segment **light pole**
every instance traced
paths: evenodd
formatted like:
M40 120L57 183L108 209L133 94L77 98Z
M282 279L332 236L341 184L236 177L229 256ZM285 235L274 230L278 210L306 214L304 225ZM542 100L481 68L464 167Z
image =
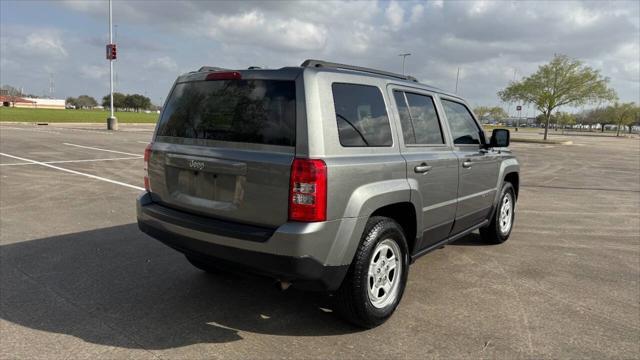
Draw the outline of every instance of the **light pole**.
M522 106L520 105L519 104L516 108L518 112L518 116L515 129L516 133L518 131L521 115Z
M457 70L456 82L455 89L455 94L459 93L458 92L458 84L460 71L460 67L458 67Z
M116 58L116 48L113 42L112 5L112 0L108 0L109 8L109 43L107 46L107 59L109 60L110 72L110 116L107 120L107 130L118 130L118 123L117 119L114 114L113 86L113 62Z
M402 74L405 75L405 61L406 57L412 55L411 53L400 53L402 54L397 55L402 57Z

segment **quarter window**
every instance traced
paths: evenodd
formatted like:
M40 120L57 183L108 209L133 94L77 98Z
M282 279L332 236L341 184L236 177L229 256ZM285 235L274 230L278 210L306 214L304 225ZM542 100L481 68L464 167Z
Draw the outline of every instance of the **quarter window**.
M389 121L381 91L378 87L365 85L338 83L333 83L332 88L335 112L341 146L350 147L371 147L392 146L392 139Z
M454 140L454 144L481 144L480 135L480 130L468 109L463 105L459 103L443 99L442 104L451 130L452 136Z
M423 145L444 144L444 139L433 99L429 96L399 91L394 91L394 96L398 108L405 144L418 144Z

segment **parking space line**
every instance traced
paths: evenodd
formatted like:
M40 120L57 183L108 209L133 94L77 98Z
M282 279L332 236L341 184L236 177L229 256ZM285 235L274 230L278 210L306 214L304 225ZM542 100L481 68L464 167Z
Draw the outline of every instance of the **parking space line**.
M68 160L45 161L41 163L47 164L70 163L96 162L101 161L129 160L132 159L141 159L143 156L138 156L134 157L126 157L112 158L90 159ZM32 162L22 162L18 163L14 163L0 164L0 166L6 166L29 165L38 165Z
M0 129L5 130L12 130L25 131L36 132L47 133L56 134L60 135L61 133L56 131L40 129L25 128L13 127L2 125L1 127L0 125Z
M107 152L122 154L127 155L136 156L140 156L140 154L129 153L120 151L105 149L94 147L87 146L69 143L62 143L65 145L95 150Z
M102 177L77 171L64 168L42 162L12 155L4 153L0 153L0 155L8 157L25 162L28 162L46 167L74 174L83 176L94 179L111 183L138 190L144 190L144 188L137 186Z

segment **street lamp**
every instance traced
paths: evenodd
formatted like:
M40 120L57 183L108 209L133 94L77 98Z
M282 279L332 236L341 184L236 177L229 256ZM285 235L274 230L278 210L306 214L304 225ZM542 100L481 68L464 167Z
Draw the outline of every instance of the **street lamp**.
M109 0L108 4L109 6L109 43L106 48L106 56L109 61L110 69L110 116L107 120L107 130L118 130L118 123L117 119L114 114L113 86L113 62L117 57L116 48L116 44L113 43L112 16L112 0Z
M402 74L405 75L405 61L406 57L412 55L411 53L400 53L402 54L397 55L402 57Z

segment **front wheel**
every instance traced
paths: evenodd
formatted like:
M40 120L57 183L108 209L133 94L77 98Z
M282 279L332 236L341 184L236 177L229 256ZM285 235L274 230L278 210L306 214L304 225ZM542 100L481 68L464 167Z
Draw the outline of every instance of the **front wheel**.
M499 244L505 242L509 238L513 225L515 217L515 209L516 201L514 188L509 182L505 182L502 187L498 204L488 226L480 229L481 238L486 242L495 244Z
M402 297L406 284L408 272L408 249L403 231L400 225L393 220L385 217L372 217L367 223L360 246L357 251L348 273L336 295L338 303L339 312L349 321L356 325L366 328L371 328L379 325L386 321L394 312Z

